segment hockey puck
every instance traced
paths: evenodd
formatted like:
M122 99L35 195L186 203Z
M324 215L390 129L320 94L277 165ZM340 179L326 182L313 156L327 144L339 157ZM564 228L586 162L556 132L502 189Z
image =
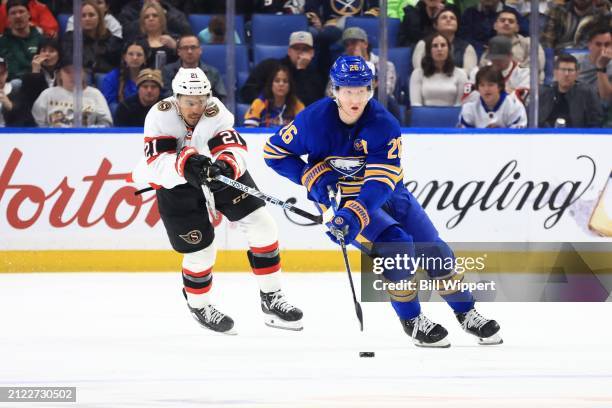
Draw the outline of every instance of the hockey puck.
M375 357L375 352L359 352L359 357L366 358L368 358Z

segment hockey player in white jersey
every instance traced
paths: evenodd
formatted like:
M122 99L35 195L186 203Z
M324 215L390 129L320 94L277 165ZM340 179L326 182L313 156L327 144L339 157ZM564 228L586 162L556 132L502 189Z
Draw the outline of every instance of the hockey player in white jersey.
M212 96L210 83L201 68L186 69L180 68L172 83L173 95L157 103L147 114L144 129L144 156L133 173L133 181L148 183L155 188L160 215L173 248L183 255L182 267L183 291L193 317L205 328L227 334L235 334L233 319L220 311L211 303L212 271L215 262L214 227L211 222L221 213L229 220L236 223L246 236L250 248L247 255L260 289L261 305L267 326L301 331L302 312L287 301L281 289L280 276L280 259L276 224L260 200L212 179L220 174L252 187L256 187L246 168L246 141L233 129L234 117L216 97Z
M504 80L501 73L492 66L488 66L480 69L476 77L476 84L478 92L478 98L464 104L460 115L459 126L465 128L523 128L527 126L527 117L524 105L518 99L508 95L504 89Z

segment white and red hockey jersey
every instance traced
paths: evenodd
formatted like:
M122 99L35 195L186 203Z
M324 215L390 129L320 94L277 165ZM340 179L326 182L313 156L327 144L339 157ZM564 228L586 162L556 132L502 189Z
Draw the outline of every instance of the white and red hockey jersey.
M246 157L247 145L243 138L233 129L234 121L234 116L215 96L209 99L204 113L194 128L187 125L180 115L175 97L171 96L159 102L151 108L145 119L144 130L144 155L132 173L132 180L137 183L145 183L170 189L177 185L186 183L183 173L184 162L181 162L179 154L183 148L195 148L198 153L211 157L213 161L223 154L231 156L237 179L246 171Z
M461 111L459 122L459 126L465 128L485 128L490 127L513 128L523 128L527 126L527 114L524 106L520 101L504 92L502 92L499 101L493 109L488 109L481 97L477 99L464 104Z
M502 73L506 86L506 92L511 95L515 96L520 101L524 104L526 103L530 88L530 72L529 68L522 68L517 62L513 61ZM461 102L465 104L465 103L478 100L479 94L476 88L476 76L480 67L474 67L468 76L468 80L464 87L464 94Z

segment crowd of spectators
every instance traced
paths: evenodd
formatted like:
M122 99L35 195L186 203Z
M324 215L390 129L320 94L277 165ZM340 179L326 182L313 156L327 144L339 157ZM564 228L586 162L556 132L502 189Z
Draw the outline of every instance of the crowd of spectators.
M398 34L390 43L411 49L410 61L389 61L383 66L365 29L346 25L348 16L378 18L380 11L378 0L351 2L336 0L236 0L236 13L244 15L246 32L232 32L233 42L253 48L249 19L253 13L284 14L303 14L308 22L307 30L295 30L286 39L287 49L285 57L265 59L253 65L235 92L239 103L250 106L243 118L246 126L281 126L290 122L303 108L331 92L327 74L331 64L339 54L363 56L374 73L385 71L386 83L373 83L386 88L388 109L404 124L411 106L461 107L458 126L525 127L524 113L530 102L530 69L537 69L540 82L540 127L612 127L612 17L610 0L557 0L543 3L537 12L540 23L540 43L537 62L531 61L527 2L506 0L388 0L388 17L400 19ZM83 126L142 126L148 108L171 93L171 81L180 67L200 67L210 80L214 95L224 101L227 95L226 85L234 85L217 68L204 63L208 44L225 44L225 2L190 0L83 0L78 21L83 34ZM0 11L0 126L40 126L65 127L74 125L73 93L74 89L73 59L75 16L70 16L61 28L57 16L72 13L72 0L3 0ZM194 33L188 18L190 14L211 14L208 26ZM547 62L555 68L547 73Z

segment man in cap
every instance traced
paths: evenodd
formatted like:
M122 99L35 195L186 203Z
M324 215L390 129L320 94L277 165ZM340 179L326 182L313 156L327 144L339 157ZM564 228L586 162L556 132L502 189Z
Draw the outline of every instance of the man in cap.
M9 69L9 80L20 77L31 70L31 64L33 56L35 55L42 37L38 30L34 29L30 26L30 16L27 0L8 0L6 7L8 18L8 26L0 40L0 55L11 62Z
M154 104L160 100L160 96L163 85L162 77L160 71L148 68L141 70L136 80L138 90L137 94L130 97L120 104L117 110L115 124L117 126L136 127L140 127L144 126L146 116L149 110Z
M377 72L380 72L379 57L370 50L367 33L361 27L349 27L344 30L342 36L342 42L345 49L344 54L352 56L362 56L367 62L371 62L374 66ZM394 92L397 80L397 76L395 67L393 63L387 60L387 79L386 77L387 92L390 96Z
M512 40L506 36L498 35L489 40L488 47L488 58L490 61L489 65L493 66L496 70L500 71L505 82L505 93L516 96L521 102L525 103L530 90L530 73L529 68L523 68L513 59L512 44ZM476 66L469 75L464 95L464 102L471 101L478 98L478 93L474 85L476 82L475 78L480 68Z
M270 73L275 71L275 67L280 64L284 65L288 67L296 84L296 95L306 106L323 96L326 82L326 76L317 70L316 66L312 62L314 55L313 38L311 33L304 31L297 31L290 34L287 56L281 59L267 59L259 63L251 72L245 84L241 89L240 95L243 103L251 103L262 91Z

